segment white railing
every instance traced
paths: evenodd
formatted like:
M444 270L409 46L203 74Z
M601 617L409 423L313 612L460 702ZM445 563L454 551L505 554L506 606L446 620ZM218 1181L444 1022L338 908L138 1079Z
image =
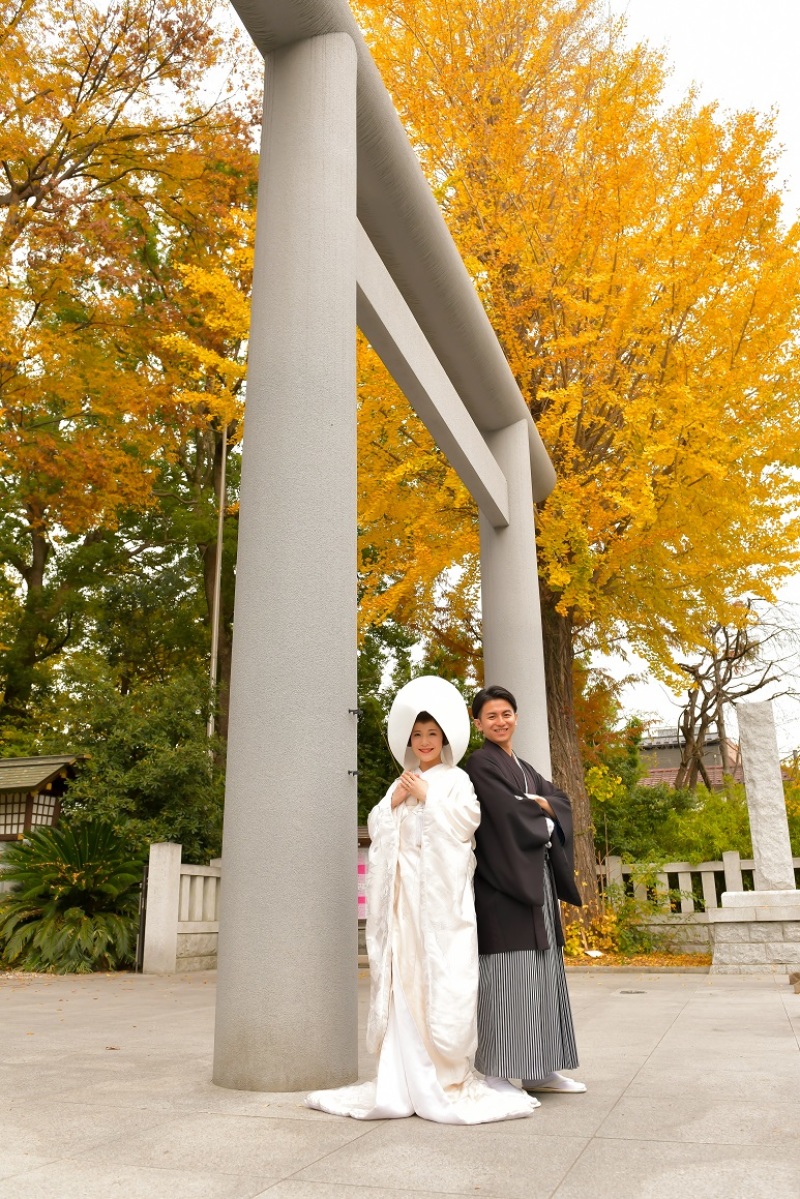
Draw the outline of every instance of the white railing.
M617 885L632 889L635 898L648 899L648 889L644 877L649 870L655 878L655 892L662 895L665 913L672 911L674 902L682 915L706 911L720 906L719 898L724 891L740 892L746 889L745 880L752 889L755 864L754 859L742 859L737 851L723 853L721 861L712 861L695 864L684 861L667 863L652 867L638 863L624 863L621 857L609 856L597 869L601 886ZM800 856L792 860L796 871L800 870ZM751 877L746 880L744 876L748 871Z
M178 933L218 932L220 881L221 870L218 865L198 866L181 863L180 872Z
M143 969L152 973L172 973L216 968L221 876L221 858L204 867L181 863L181 846L168 843L151 846L149 869ZM597 868L601 889L617 885L642 900L661 897L660 912L654 910L645 922L665 934L686 952L708 952L711 944L707 912L720 906L719 899L724 891L741 891L753 884L754 862L733 851L722 854L722 860L695 864L684 861L648 866L638 863L625 863L619 856L610 856ZM360 933L360 953L364 953L363 934L366 912L367 836L359 833L358 918ZM800 858L793 858L795 870L800 872Z

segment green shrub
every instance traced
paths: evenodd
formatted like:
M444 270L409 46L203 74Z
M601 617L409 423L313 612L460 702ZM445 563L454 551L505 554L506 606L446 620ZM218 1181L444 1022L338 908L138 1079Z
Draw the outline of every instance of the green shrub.
M662 828L660 845L662 860L699 862L720 860L725 851L738 851L743 858L752 857L752 845L746 796L743 785L727 780L722 790L709 791L704 787L697 787L689 807L669 813Z
M615 953L624 957L652 953L673 952L673 939L667 926L652 926L649 922L663 914L664 897L640 899L628 894L623 886L612 884L603 893L599 908L587 925L576 919L565 926L565 955L579 958L588 950L598 950L602 953ZM635 881L644 884L650 894L655 888L656 870L644 868L636 872Z
M131 963L135 946L142 861L129 855L112 823L96 819L77 827L38 828L23 842L12 844L3 855L3 879L12 884L12 890L0 897L0 961L7 968L59 974L119 969Z
M101 817L121 829L129 848L144 852L151 842L172 841L182 844L184 861L201 863L219 854L221 845L224 774L210 754L211 746L206 736L207 682L188 674L161 684L152 684L123 695L108 686L97 686L87 693L83 708L74 714L69 744L87 755L67 793L63 810L72 826Z
M746 858L752 855L748 810L743 786L728 780L721 790L710 791L700 785L695 791L676 790L663 784L652 787L633 786L628 792L619 788L607 801L595 802L596 845L601 859L607 853L620 855L629 862L707 861L720 859L723 852L734 850ZM790 832L793 826L793 808L789 801Z

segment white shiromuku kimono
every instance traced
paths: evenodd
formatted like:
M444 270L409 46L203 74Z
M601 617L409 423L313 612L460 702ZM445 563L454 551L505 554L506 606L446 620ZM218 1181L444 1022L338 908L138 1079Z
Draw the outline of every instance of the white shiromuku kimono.
M480 821L479 806L469 777L458 767L440 764L420 773L429 786L423 804L410 798L392 810L391 797L395 783L368 818L371 841L367 882L367 942L372 977L366 1048L380 1056L375 1081L309 1094L306 1105L334 1114L369 1120L417 1115L440 1123L468 1125L528 1116L538 1103L524 1092L495 1091L473 1073L471 1065L477 1042L476 1008L479 971L472 878L474 870L473 834Z

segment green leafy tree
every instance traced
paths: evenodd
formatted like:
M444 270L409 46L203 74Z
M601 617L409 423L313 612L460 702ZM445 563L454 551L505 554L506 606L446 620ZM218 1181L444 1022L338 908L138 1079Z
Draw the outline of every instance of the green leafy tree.
M687 860L691 862L719 860L724 852L733 850L748 858L752 856L752 844L748 811L744 787L729 780L721 791L698 787L694 793L688 792L689 802L682 807L675 805L666 815L660 834L661 856L671 860Z
M360 713L358 735L358 815L360 824L365 824L371 809L382 798L391 782L399 774L399 767L391 753L386 737L386 725L391 704L397 691L413 678L429 674L438 675L458 687L468 706L477 687L474 678L465 673L465 663L460 644L452 645L445 641L432 641L420 647L412 632L397 623L388 621L381 625L370 627L364 632L358 658L358 680ZM483 742L481 736L473 729L465 758Z
M398 775L398 767L391 753L386 737L386 723L392 695L396 689L398 677L410 676L410 652L414 642L400 626L388 623L383 626L365 630L358 656L358 688L360 713L358 727L358 824L366 824L369 813L384 795L390 783Z
M130 848L142 853L151 842L169 840L182 844L184 860L199 864L220 853L224 783L224 774L217 761L220 746L205 736L210 698L205 674L187 670L162 682L137 681L126 694L120 692L105 670L105 664L88 654L73 661L59 691L37 712L37 736L11 742L12 752L42 753L72 751L85 756L64 800L64 821L76 827L100 817L111 821Z
M49 973L80 973L118 969L131 963L136 939L139 895L142 878L142 857L131 854L112 822L94 819L78 827L38 828L23 842L9 846L3 858L3 877L13 888L0 901L0 961L8 968Z

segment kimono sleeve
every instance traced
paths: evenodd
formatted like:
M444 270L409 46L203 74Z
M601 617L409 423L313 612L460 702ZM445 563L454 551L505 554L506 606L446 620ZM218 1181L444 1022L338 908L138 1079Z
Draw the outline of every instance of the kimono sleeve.
M541 904L541 885L532 863L537 851L541 851L550 839L544 811L532 800L518 799L498 766L479 752L470 758L466 768L478 794L481 810L481 822L477 845L478 874L497 890L527 905Z
M537 794L548 800L556 818L556 834L552 841L550 856L558 898L575 906L582 906L582 896L575 882L572 807L569 797L552 783L536 772L532 767L528 766L534 776L534 784Z
M395 845L398 834L398 818L397 809L391 808L391 797L398 780L394 780L383 798L369 813L367 824L370 840L370 850L369 854L370 862L384 850Z
M429 818L451 837L458 842L471 842L481 819L481 812L473 784L467 773L459 768L452 768L444 778L434 778L430 780L428 794L426 798L426 807Z
M548 801L554 812L558 830L562 843L573 840L572 813L571 802L567 795L548 780L543 777L533 768L526 764L533 775L535 793Z

